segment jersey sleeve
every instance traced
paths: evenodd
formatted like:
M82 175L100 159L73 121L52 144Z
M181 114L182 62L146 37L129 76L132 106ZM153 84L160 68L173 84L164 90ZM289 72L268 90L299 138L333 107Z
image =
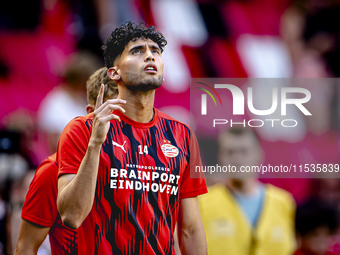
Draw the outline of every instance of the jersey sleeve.
M27 194L25 200L22 211L21 217L26 220L35 224L45 227L51 227L53 224L58 214L56 202L57 198L57 179L58 167L56 161L45 160L38 168L31 183Z
M189 152L190 158L187 166L184 172L182 179L180 190L180 199L186 198L193 197L204 194L208 192L204 175L205 174L201 172L197 173L195 171L195 166L201 166L201 161L198 143L194 133L190 128L190 135Z
M90 137L90 121L82 117L79 117L74 119L67 125L63 131L59 140L57 151L57 161L59 168L58 176L65 174L77 174L78 170L83 158L85 155Z

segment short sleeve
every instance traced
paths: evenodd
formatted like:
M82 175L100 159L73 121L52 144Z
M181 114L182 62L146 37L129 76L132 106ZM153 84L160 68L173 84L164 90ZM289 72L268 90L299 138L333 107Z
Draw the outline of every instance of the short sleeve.
M23 207L21 217L26 220L44 227L51 227L53 224L58 214L56 202L57 198L57 181L58 167L54 157L54 161L49 158L43 161L38 168L30 185Z
M63 131L59 140L57 151L57 161L59 168L58 176L65 174L76 174L83 159L85 155L87 149L90 136L91 123L92 121L83 117L77 117L68 124Z
M193 131L189 129L190 131L189 136L190 134L189 151L189 162L183 174L180 190L180 199L186 198L193 197L204 194L208 192L204 175L202 172L198 173L195 173L195 166L201 166L201 161L198 143L195 135Z

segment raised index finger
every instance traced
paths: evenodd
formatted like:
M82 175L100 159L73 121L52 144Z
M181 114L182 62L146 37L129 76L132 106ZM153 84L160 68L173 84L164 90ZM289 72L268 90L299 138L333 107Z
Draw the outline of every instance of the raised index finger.
M95 109L97 109L103 104L104 92L105 85L103 84L102 83L98 94L98 95L96 103L96 105Z

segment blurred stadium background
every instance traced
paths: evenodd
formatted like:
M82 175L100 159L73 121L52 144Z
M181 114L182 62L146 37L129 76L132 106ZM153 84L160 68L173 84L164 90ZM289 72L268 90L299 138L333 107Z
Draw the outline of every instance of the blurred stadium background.
M19 228L21 207L31 179L36 168L43 159L53 153L53 141L63 127L63 123L78 115L85 115L86 95L83 87L75 86L68 89L65 85L65 72L78 64L69 61L73 53L82 52L99 67L104 66L100 47L113 29L128 20L154 25L165 34L168 44L163 55L165 64L165 81L156 94L155 107L187 123L190 121L190 101L189 94L190 78L212 77L227 78L332 78L340 76L340 28L339 24L340 0L139 0L18 0L14 1L1 1L0 6L0 196L0 245L14 248ZM315 110L319 120L310 125L306 122L306 131L295 142L307 150L307 156L319 163L339 163L340 153L339 146L340 88L335 84L326 89L319 86L310 88L313 95L318 95L319 102ZM336 179L311 180L299 179L295 180L262 180L289 190L298 203L316 193L336 206L340 206L340 182ZM289 149L289 142L262 139L262 145L265 151L267 161L278 153ZM40 250L40 254L49 254L48 244ZM296 163L301 163L303 159L297 155L292 155ZM70 119L62 120L64 113Z

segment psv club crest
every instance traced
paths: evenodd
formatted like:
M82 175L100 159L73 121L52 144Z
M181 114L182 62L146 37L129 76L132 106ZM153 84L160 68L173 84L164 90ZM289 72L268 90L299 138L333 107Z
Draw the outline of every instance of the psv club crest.
M173 146L169 140L163 140L164 144L161 147L163 154L168 157L176 157L179 153L179 149L175 146Z

